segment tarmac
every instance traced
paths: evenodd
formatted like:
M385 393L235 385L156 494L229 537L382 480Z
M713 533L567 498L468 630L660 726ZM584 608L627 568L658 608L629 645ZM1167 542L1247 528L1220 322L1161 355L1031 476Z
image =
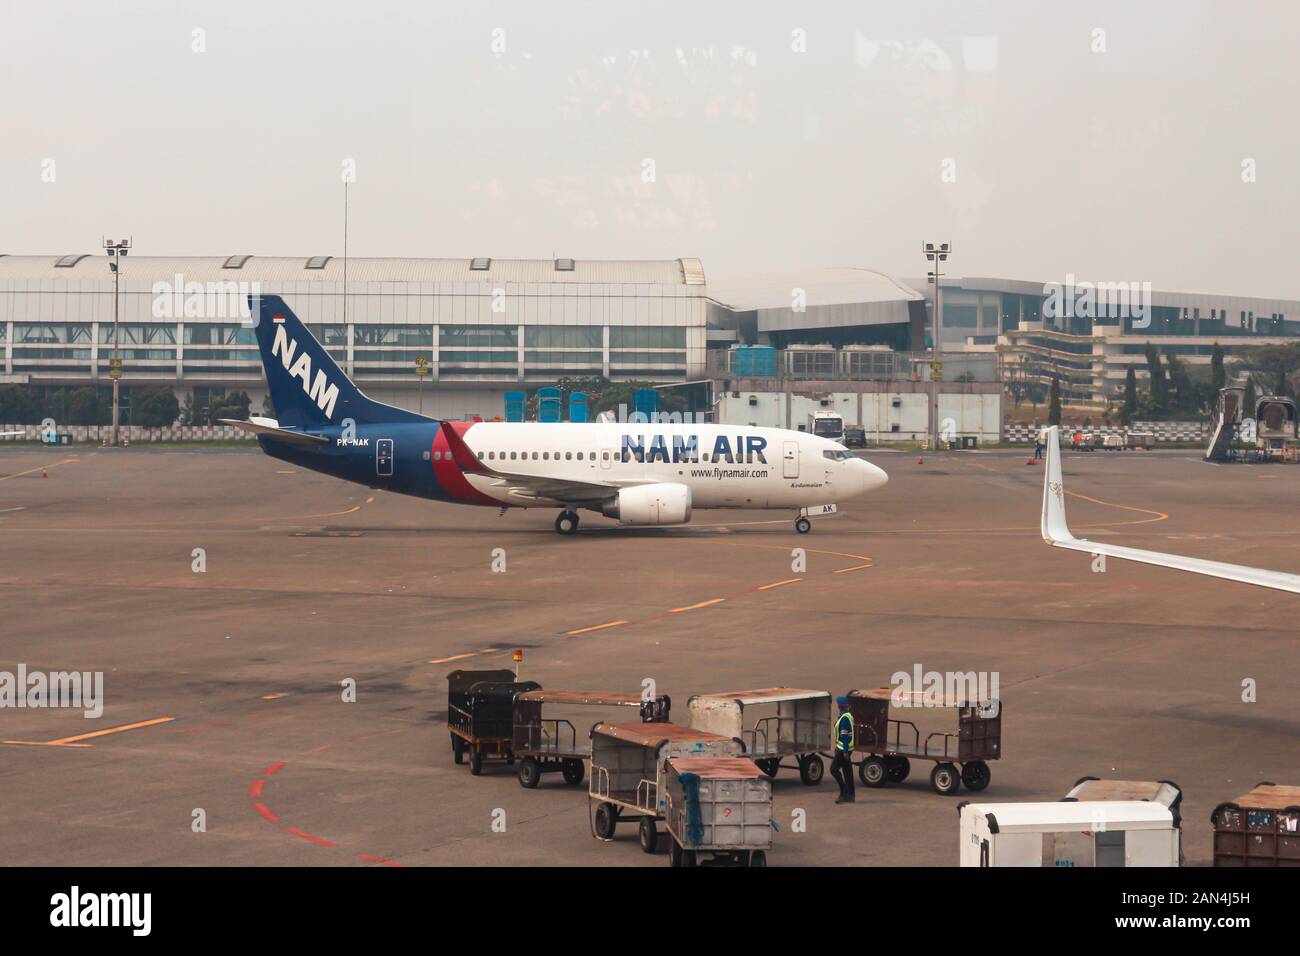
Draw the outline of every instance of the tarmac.
M1002 701L1003 753L983 794L936 795L920 760L905 783L874 790L858 784L856 804L836 805L831 775L812 788L787 769L775 779L772 865L957 865L959 801L1058 800L1082 775L1175 782L1182 787L1186 863L1210 862L1210 810L1264 780L1300 784L1300 664L1297 596L1113 559L1099 571L1089 555L1048 548L1039 535L1042 470L1017 451L864 454L891 474L890 484L796 535L789 513L697 511L690 526L628 530L587 512L577 536L556 536L552 509L508 512L429 502L347 484L238 448L46 448L0 445L0 670L103 672L105 703L97 720L74 708L0 709L0 857L7 865L665 865L667 854L644 855L629 824L609 844L592 838L587 791L548 774L536 791L520 787L511 766L490 762L480 778L453 763L446 724L446 675L457 668L505 668L522 649L521 676L550 689L639 692L647 679L672 698L674 721L685 723L691 694L776 686L845 690L887 685L895 671L974 671L996 676ZM1070 526L1080 537L1300 573L1300 467L1205 464L1195 450L1064 455ZM956 730L952 711L924 713L924 728ZM571 715L577 728L622 714L592 708Z

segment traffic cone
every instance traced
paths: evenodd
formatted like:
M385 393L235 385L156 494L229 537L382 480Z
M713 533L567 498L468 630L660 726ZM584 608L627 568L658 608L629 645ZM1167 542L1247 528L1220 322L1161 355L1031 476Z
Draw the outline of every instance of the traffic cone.
M1030 466L1037 465L1038 461L1035 457L1032 456L1027 460L1026 464Z
M923 458L924 457L918 456L917 462L918 466L924 463Z
M42 478L48 478L48 473L47 471L44 467L42 470Z

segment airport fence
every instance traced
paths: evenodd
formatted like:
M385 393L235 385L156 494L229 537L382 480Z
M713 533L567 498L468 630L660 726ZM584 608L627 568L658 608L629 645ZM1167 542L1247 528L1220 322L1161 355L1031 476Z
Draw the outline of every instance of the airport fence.
M1156 443L1193 442L1203 442L1210 437L1210 426L1204 422L1162 422L1134 421L1126 428L1119 426L1062 426L1060 434L1063 443L1068 443L1072 433L1077 430L1096 435L1110 435L1123 436L1129 432L1153 432ZM1039 432L1046 427L1046 423L1027 424L1017 423L1004 425L1003 441L1007 443L1034 443Z
M168 442L252 441L255 437L237 427L220 425L188 426L179 425L155 428L124 425L119 428L121 440L133 443ZM56 425L51 429L44 425L0 424L0 433L22 429L23 434L0 438L0 442L42 441L48 444L75 443L101 443L111 437L112 425Z

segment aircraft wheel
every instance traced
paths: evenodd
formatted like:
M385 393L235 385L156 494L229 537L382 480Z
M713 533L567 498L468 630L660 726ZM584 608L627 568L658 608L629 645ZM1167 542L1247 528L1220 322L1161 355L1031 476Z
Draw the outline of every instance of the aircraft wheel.
M576 513L569 511L563 511L557 518L555 522L555 530L562 535L570 535L575 534L579 523L579 519Z
M811 529L811 522L806 517L800 516L795 522L795 530L801 534L807 534Z

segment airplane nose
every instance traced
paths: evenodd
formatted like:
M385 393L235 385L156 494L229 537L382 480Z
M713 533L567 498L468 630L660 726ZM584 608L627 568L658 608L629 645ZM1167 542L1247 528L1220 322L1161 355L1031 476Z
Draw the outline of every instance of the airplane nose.
M855 459L855 470L858 476L859 494L868 492L881 487L888 482L888 475L883 469L871 463L861 459Z

